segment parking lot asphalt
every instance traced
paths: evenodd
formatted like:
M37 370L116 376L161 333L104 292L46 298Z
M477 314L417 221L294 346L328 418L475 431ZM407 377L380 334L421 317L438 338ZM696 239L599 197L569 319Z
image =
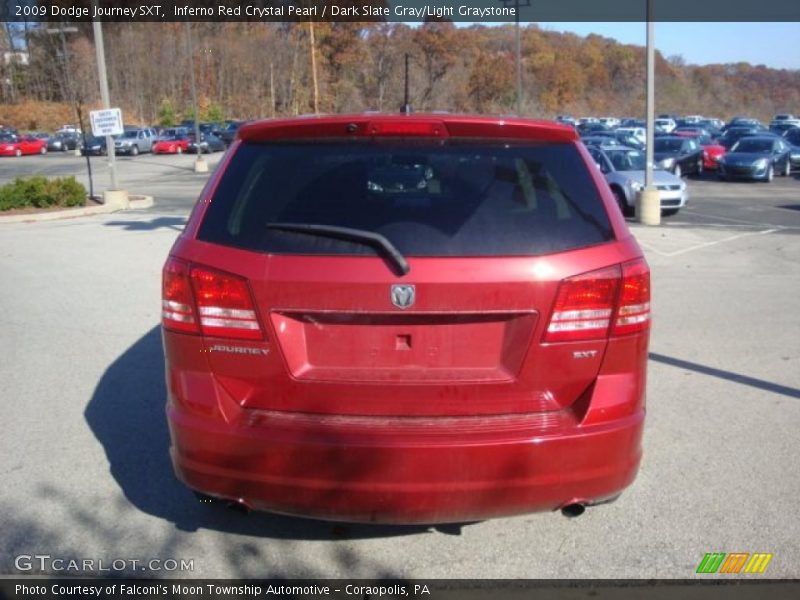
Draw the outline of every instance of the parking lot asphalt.
M15 574L14 557L24 553L103 560L165 558L194 560L192 572L143 572L138 575L278 577L541 578L691 578L706 552L773 552L766 576L800 578L800 521L795 517L800 488L796 465L800 447L800 311L796 310L800 279L800 177L778 178L771 184L725 183L712 179L690 180L691 204L659 228L630 224L652 267L653 313L644 460L636 482L616 503L592 508L575 520L552 512L446 527L391 527L333 524L260 513L247 516L200 503L174 479L169 462L159 324L160 267L207 175L194 174L189 156L121 158L120 179L131 192L156 196L153 209L54 222L0 225L0 374L4 400L0 405L0 550L0 573ZM0 184L20 173L73 174L82 160L68 155L0 160Z

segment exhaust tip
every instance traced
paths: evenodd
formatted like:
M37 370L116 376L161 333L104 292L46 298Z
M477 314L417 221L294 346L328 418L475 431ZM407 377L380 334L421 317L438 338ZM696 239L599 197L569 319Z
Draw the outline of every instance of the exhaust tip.
M584 513L586 508L584 504L578 503L571 503L566 505L561 508L562 515L568 518L576 518L580 516Z
M231 511L244 515L248 515L252 509L241 499L236 500L231 500L226 503L226 508Z

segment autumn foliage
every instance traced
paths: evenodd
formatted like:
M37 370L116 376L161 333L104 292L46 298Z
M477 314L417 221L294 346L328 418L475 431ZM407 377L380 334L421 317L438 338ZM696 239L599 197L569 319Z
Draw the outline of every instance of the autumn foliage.
M229 118L254 118L312 113L316 99L319 112L396 111L403 102L404 55L410 55L411 102L415 109L494 113L511 113L516 107L515 29L513 25L457 27L450 22L432 22L413 27L399 23L315 23L312 41L310 23L199 23L188 25L180 23L105 23L104 28L112 103L124 108L126 122L158 123L168 106L175 120L191 115L190 69L195 69L201 118L211 112ZM642 47L627 45L594 34L586 37L543 30L533 23L522 29L523 115L550 118L559 112L578 115L641 116L644 112L645 53ZM68 71L56 36L48 36L32 24L7 26L5 34L30 51L30 65L3 65L3 76L14 84L1 89L0 120L23 127L48 127L74 121L69 101L79 97L87 107L100 102L91 26L83 23L67 42ZM679 57L657 56L657 111L699 114L727 118L743 113L765 119L778 112L800 112L800 71L771 69L744 63L702 66L688 65ZM192 36L194 54L188 54L187 34Z

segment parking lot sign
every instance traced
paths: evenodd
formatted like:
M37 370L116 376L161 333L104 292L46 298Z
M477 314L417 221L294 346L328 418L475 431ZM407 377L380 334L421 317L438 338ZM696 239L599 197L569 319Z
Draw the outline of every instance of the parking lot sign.
M93 135L98 137L118 135L123 134L123 125L121 111L118 107L104 110L90 111L90 118Z

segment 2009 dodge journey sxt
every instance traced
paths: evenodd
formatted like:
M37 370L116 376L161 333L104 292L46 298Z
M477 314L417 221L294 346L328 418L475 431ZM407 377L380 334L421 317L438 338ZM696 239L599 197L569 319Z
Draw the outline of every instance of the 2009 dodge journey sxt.
M571 128L538 121L446 115L362 115L259 121L245 126L203 191L185 229L173 247L163 270L163 326L172 460L178 477L196 492L262 510L342 521L397 523L455 522L601 502L617 496L634 479L640 460L650 308L649 269L602 176Z

